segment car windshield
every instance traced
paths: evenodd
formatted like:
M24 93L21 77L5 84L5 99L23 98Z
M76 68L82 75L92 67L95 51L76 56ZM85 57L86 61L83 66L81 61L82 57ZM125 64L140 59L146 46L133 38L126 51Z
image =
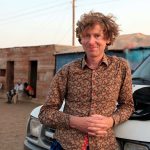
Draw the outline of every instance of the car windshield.
M138 82L136 81L146 83L150 84L150 55L135 71L132 76L133 83Z

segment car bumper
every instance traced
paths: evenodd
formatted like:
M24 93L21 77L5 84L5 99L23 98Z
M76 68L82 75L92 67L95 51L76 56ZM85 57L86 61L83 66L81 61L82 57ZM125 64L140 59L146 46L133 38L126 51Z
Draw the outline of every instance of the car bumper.
M40 147L32 143L27 140L25 140L24 143L24 150L47 150L47 149Z

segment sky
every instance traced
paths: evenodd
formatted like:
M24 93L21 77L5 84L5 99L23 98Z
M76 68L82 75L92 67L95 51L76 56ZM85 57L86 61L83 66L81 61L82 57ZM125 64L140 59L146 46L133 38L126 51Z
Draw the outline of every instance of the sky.
M72 0L11 0L0 0L0 48L14 47L29 46L48 45L53 44L68 45L72 45ZM101 12L106 15L112 14L116 17L116 21L120 26L121 31L120 34L124 34L141 33L148 35L150 35L150 10L149 8L150 4L150 0L75 0L75 22L77 22L81 15L88 12L92 10ZM77 47L79 44L77 40L76 39L75 44Z

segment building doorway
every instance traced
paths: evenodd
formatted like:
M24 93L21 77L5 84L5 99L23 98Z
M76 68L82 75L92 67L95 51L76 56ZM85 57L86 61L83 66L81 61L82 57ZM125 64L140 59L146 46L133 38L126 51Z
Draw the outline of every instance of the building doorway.
M7 65L6 78L6 85L7 87L6 88L8 91L14 88L14 61L7 61Z
M30 68L29 81L30 85L33 87L34 91L34 96L32 97L36 98L36 94L37 80L37 61L30 61Z

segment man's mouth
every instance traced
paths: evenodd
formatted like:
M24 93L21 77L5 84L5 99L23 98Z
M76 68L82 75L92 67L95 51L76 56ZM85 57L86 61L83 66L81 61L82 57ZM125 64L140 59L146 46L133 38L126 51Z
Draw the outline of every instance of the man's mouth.
M89 49L94 50L92 49L97 49L97 47L89 47Z

